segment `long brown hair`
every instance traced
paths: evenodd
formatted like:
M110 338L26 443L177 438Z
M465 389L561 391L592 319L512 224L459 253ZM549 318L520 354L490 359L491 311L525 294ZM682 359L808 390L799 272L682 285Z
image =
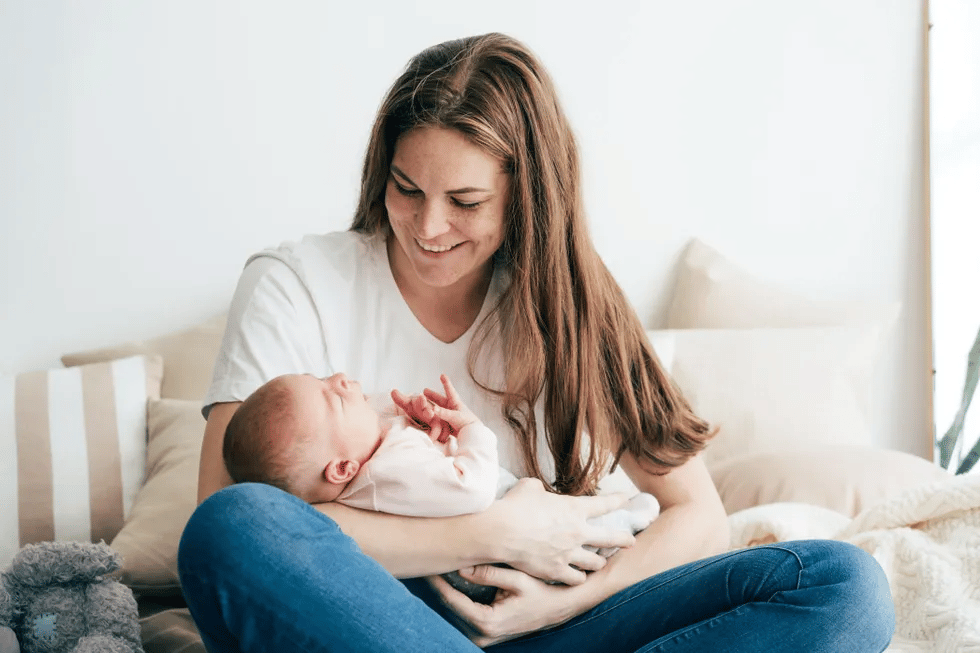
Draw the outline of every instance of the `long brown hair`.
M505 239L495 258L508 270L510 281L497 306L481 325L469 351L469 370L478 384L502 398L504 416L520 439L526 470L543 480L537 457L535 406L544 393L544 431L557 470L553 490L570 494L592 493L611 459L614 465L625 451L656 474L666 472L699 452L713 433L706 422L697 417L658 363L638 317L595 250L588 232L580 188L578 148L545 68L521 42L495 33L441 43L416 55L389 90L373 127L363 169L360 199L351 230L367 233L386 232L389 223L383 198L396 142L403 133L420 125L456 129L503 162L511 177L511 198L505 214ZM505 366L504 388L490 388L473 374L477 363L496 326L502 331Z

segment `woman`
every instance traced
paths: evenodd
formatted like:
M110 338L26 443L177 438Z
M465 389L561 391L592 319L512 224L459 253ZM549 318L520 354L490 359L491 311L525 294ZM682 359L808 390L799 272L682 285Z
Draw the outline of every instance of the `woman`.
M636 316L592 246L583 213L576 145L544 68L523 45L503 35L492 34L440 44L417 55L387 94L373 129L363 170L360 200L351 231L315 237L252 257L241 276L209 396L199 487L200 505L186 528L180 550L181 579L188 604L210 651L472 651L479 647L510 651L882 651L894 630L893 608L881 568L860 549L836 542L799 542L724 554L728 540L724 510L698 453L714 433L696 417L660 368ZM443 372L457 381L459 393L500 437L501 464L526 479L483 513L442 519L417 519L365 512L334 504L312 507L267 485L230 485L220 454L224 429L241 400L268 378L291 371L324 376L341 371L359 379L368 393L432 383ZM599 480L615 464L661 503L661 516L637 538L588 527L587 518L619 507L624 497L593 495ZM470 580L501 588L491 606L472 603L435 575L457 568ZM628 547L607 561L582 545Z

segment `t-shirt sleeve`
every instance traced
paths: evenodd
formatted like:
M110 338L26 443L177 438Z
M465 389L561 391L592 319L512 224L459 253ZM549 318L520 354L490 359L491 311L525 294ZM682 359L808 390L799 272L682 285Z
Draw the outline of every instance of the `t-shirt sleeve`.
M204 400L203 414L206 418L212 405L221 402L242 401L263 383L279 375L290 373L311 373L319 377L333 373L326 358L320 322L308 291L292 269L283 262L271 257L257 256L247 264L240 277L229 308L227 325L215 363L212 382Z

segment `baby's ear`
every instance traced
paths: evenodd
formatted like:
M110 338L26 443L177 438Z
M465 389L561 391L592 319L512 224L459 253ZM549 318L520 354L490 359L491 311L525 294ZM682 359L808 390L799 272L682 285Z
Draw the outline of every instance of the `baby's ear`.
M356 461L352 460L335 458L330 461L324 469L324 477L327 482L334 484L346 484L356 475L359 470L360 464Z

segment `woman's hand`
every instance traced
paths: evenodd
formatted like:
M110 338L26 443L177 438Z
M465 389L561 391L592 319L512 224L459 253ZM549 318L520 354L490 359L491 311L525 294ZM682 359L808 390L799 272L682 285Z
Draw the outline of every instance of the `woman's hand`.
M581 612L577 596L582 589L548 584L519 570L489 565L481 565L459 571L464 578L473 582L498 587L497 596L490 605L473 602L465 595L451 587L440 575L429 578L429 582L440 595L444 604L456 615L456 626L472 641L481 648L563 623Z
M607 513L622 506L629 497L623 493L588 497L570 497L547 492L539 480L530 478L520 480L505 496L491 505L483 514L502 526L497 530L501 536L499 562L504 562L537 578L576 586L586 581L586 571L596 571L606 564L605 558L582 547L588 544L596 548L613 547L630 547L635 541L634 536L627 531L609 529L591 525L587 520L591 517Z

